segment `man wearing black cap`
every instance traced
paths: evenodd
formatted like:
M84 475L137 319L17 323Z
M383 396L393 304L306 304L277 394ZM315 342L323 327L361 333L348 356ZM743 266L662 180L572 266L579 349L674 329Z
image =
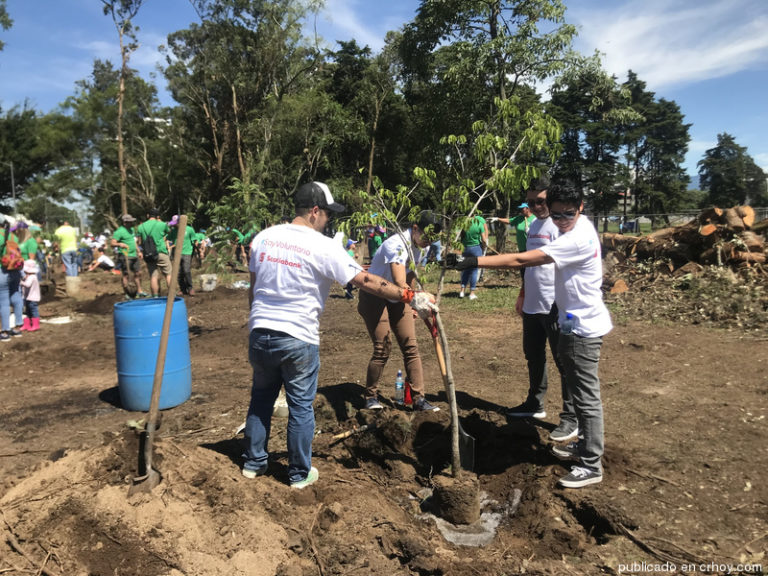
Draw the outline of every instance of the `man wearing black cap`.
M300 186L294 196L296 215L292 222L267 228L256 236L251 243L250 273L249 360L253 368L252 390L245 431L247 445L242 475L249 479L265 474L268 464L267 446L274 403L283 384L289 408L287 432L288 478L292 488L302 489L317 481L319 471L311 465L314 418L313 403L317 388L319 368L319 318L333 282L343 285L351 282L362 290L382 297L408 303L420 314L429 314L434 308L432 296L402 288L385 279L366 272L349 257L340 243L322 234L332 213L344 211L344 207L335 201L327 185L317 181Z
M416 338L413 315L399 299L361 292L357 310L364 320L373 345L373 352L368 365L366 379L366 408L373 410L384 409L378 399L378 382L389 358L391 347L390 332L394 334L402 353L405 365L407 380L411 387L414 411L435 411L439 409L429 403L424 396L423 370ZM431 211L423 211L416 222L401 234L392 234L375 253L369 269L371 273L379 275L403 288L408 288L414 274L408 272L412 244L420 248L428 247L441 228L440 222Z

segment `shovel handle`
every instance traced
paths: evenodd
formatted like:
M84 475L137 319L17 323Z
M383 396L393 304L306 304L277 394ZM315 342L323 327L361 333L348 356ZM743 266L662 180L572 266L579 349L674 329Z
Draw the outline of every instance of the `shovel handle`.
M181 248L186 230L187 215L181 215L178 224L178 233L170 281L168 287L168 293L155 371L149 412L146 427L147 434L145 446L145 466L148 472L152 467L152 458L154 437L159 408L159 403L170 330L171 319L176 292L177 281L181 258Z

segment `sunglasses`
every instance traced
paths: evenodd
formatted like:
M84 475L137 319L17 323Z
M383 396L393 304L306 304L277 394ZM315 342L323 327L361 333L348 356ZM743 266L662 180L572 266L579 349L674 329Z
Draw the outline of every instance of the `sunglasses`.
M546 204L546 198L536 198L538 199L526 200L530 207L531 205L542 206Z
M554 220L559 220L563 219L572 220L580 213L577 210L572 212L550 212L550 217Z

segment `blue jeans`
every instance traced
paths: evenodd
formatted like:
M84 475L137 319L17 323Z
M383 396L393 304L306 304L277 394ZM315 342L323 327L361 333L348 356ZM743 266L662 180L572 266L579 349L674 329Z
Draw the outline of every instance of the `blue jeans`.
M461 286L464 287L468 285L470 286L470 292L475 290L478 277L479 269L477 268L462 270L461 279ZM466 246L463 253L464 257L469 255L479 257L484 254L480 245L473 246Z
M558 310L554 304L549 314L523 314L523 349L528 364L529 380L529 391L525 403L530 405L532 410L538 411L544 409L544 400L548 387L547 364L547 355L546 350L548 342L561 378L562 411L560 415L560 422L569 424L570 428L576 428L577 420L573 405L573 399L571 393L566 384L565 371L558 355L558 343L560 335L558 321Z
M558 344L559 359L565 371L566 385L570 390L580 433L583 437L578 443L582 466L596 472L602 472L601 460L604 450L604 433L603 410L600 393L600 383L598 375L598 367L602 342L602 338L584 338L573 334L565 335L560 333Z
M291 484L305 479L310 471L315 422L313 403L316 394L320 364L319 355L319 346L307 343L284 333L265 329L253 329L249 338L249 360L253 370L251 399L246 422L246 447L244 469L261 470L266 468L268 460L267 449L274 403L284 384L289 411L287 431L288 466L288 477Z
M38 307L39 303L36 301L26 300L24 302L26 316L31 319L39 318L39 312Z
M14 315L21 320L23 302L20 288L21 274L20 270L9 271L0 267L0 324L3 332L15 328L16 323L11 321L11 307L13 307Z
M65 267L65 276L78 276L78 255L77 251L68 251L61 254L62 261Z

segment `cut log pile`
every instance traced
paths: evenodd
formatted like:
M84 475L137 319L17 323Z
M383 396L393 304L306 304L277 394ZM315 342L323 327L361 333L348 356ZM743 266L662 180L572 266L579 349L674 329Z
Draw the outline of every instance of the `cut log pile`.
M605 232L601 236L604 255L613 252L620 263L628 259L639 260L664 260L667 264L669 272L673 272L692 263L727 266L735 269L751 267L766 263L766 243L763 235L768 229L768 219L755 224L755 212L749 205L723 209L715 207L706 210L690 222L680 226L661 229L644 236L629 236Z

